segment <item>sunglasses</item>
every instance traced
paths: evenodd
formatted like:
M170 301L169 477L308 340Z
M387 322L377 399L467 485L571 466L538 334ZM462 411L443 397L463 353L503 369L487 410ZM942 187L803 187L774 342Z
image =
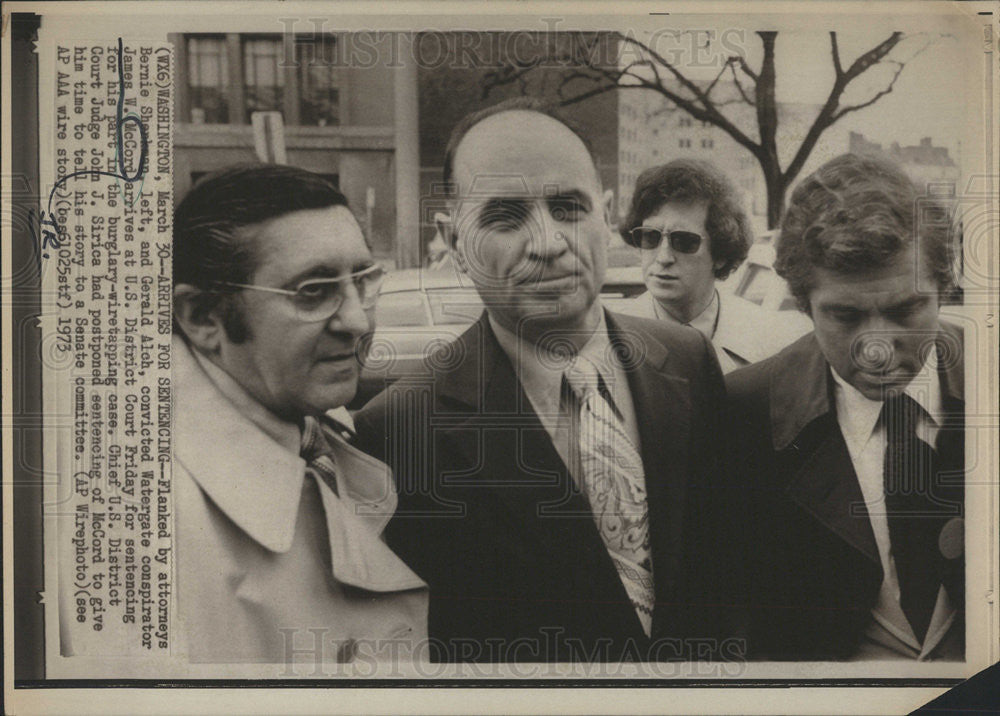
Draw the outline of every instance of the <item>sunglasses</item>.
M630 235L634 244L643 250L654 250L659 247L664 237L668 239L671 249L676 252L686 254L693 254L697 252L702 242L702 237L698 233L683 230L665 231L652 227L640 226L631 230Z

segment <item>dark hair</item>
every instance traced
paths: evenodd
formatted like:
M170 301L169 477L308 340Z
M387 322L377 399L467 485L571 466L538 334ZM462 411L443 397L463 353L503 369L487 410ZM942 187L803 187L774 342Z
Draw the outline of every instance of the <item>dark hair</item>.
M452 184L455 156L461 142L469 131L476 125L485 120L500 113L511 111L529 111L545 115L561 123L582 141L594 165L600 184L600 177L596 169L593 147L580 128L563 114L555 104L534 97L515 97L466 115L456 124L451 133L446 147L443 170L443 179L447 192L452 195L456 189Z
M941 295L951 288L954 283L952 234L947 209L928 197L919 196L916 187L898 165L885 158L847 153L832 159L803 180L794 191L783 220L776 249L775 271L787 281L801 309L809 312L808 296L814 286L814 268L820 268L843 273L868 271L885 267L899 254L917 244Z
M263 164L248 164L234 166L209 174L196 183L175 209L173 228L173 285L191 284L206 292L201 310L207 310L225 300L224 315L227 334L235 343L244 340L246 333L242 318L232 301L226 301L226 294L212 293L214 282L247 283L256 269L253 243L244 235L247 228L296 211L348 205L345 196L319 175L291 166Z
M705 201L707 205L705 228L708 234L713 262L723 262L714 272L716 278L723 279L739 266L746 257L753 239L748 219L734 188L722 172L708 162L692 159L679 159L645 170L638 177L628 212L620 229L622 237L628 245L636 246L630 232L666 204L672 202L684 204Z

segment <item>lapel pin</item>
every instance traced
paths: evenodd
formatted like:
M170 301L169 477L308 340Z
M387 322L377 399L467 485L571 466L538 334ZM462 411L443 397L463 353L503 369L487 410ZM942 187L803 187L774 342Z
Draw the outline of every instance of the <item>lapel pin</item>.
M943 526L939 535L939 549L941 553L946 559L953 560L961 556L964 552L964 520L960 517L953 517Z

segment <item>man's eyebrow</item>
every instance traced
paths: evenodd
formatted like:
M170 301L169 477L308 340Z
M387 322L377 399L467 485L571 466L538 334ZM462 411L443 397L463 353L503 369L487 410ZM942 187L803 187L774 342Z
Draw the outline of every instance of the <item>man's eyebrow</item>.
M345 275L358 272L368 268L374 265L374 260L370 259L366 259L355 262L349 268L341 264L321 264L310 267L298 273L285 282L285 285L293 287L311 279L334 278L338 278Z
M591 200L589 195L582 191L574 189L563 191L547 195L545 198L549 204L574 200L579 202L589 209L591 206Z
M529 204L529 198L521 196L501 196L499 197L492 197L485 201L483 205L483 211L487 211L494 210L511 206L519 206Z
M929 298L929 296L922 294L916 294L903 300L885 307L881 310L888 311L899 311L915 307L926 302Z
M825 311L840 311L863 312L868 310L851 304L831 302L820 302L818 306L819 309Z

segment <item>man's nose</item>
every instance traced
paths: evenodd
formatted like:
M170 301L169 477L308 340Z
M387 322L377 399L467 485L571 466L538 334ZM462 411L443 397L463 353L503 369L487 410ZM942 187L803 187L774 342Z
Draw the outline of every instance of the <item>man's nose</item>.
M344 299L337 311L327 322L327 328L333 332L348 332L358 338L371 330L371 311L364 308L357 287L352 283L348 283L344 288Z
M883 318L875 317L865 323L857 335L854 348L854 357L861 368L870 371L877 371L886 369L891 367L897 350L899 346L899 336Z
M573 240L572 229L555 219L542 215L544 213L536 209L536 215L532 217L531 228L531 242L530 249L532 254L540 258L549 259L557 257L569 251L569 243Z
M669 237L665 234L664 234L657 249L656 260L659 264L666 266L672 265L676 260L675 254L670 244Z

